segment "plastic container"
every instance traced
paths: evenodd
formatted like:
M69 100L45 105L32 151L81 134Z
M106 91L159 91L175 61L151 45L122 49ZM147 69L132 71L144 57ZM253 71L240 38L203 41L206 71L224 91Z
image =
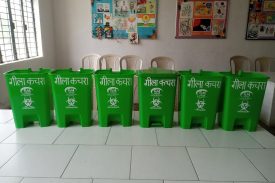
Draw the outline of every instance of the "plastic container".
M98 110L98 119L100 127L105 127L109 126L113 122L119 122L122 126L126 127L132 125L132 117L133 95L133 83L134 71L128 70L123 70L118 72L114 72L111 70L100 70L95 72L96 91Z
M31 124L35 121L37 121L41 127L46 127L51 125L52 120L50 107L51 109L50 84L48 74L51 71L48 69L41 69L38 71L33 71L30 69L26 69L24 70L16 70L5 73L5 77L11 105L13 113L16 128L23 128Z
M195 73L184 71L186 72L180 72L180 81L181 85L180 94L180 106L179 119L181 128L189 129L193 126L199 125L208 130L215 128L216 116L217 112L221 93L221 89L223 77L220 73L214 72L201 71L200 73Z
M177 83L177 72L169 70L164 70L155 68L151 68L153 69L143 70L138 72L138 87L139 93L140 127L147 128L151 126L162 126L165 128L171 128L173 124L174 109L176 89Z
M262 74L258 73L247 73L241 72L237 75L229 74L225 75L225 88L223 108L222 112L220 115L220 121L223 129L227 131L231 131L240 126L249 131L256 131L257 127L262 106L263 99L267 83L268 77Z
M69 126L73 122L79 122L82 127L87 127L92 125L92 81L92 77L93 71L88 69L82 69L79 71L72 71L72 69L65 70L57 70L50 73L50 77L52 85L55 112L56 114L56 120L58 127L63 128Z

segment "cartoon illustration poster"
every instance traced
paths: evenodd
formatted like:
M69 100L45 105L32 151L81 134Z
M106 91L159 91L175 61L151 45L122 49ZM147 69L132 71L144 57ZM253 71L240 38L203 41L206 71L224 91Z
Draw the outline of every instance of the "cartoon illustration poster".
M249 7L248 21L247 26L246 39L249 40L274 40L275 38L275 0L250 0Z
M140 39L157 39L157 0L92 0L92 35L94 38L103 39L105 38L110 39L127 39L134 35Z
M177 11L176 30L176 39L187 38L226 38L226 26L227 18L228 4L228 0L177 0L177 7L178 7Z

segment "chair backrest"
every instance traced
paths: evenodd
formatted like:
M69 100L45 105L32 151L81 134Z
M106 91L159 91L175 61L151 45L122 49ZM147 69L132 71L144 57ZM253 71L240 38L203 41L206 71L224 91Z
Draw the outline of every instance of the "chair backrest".
M120 60L120 70L124 69L122 68L129 69L137 71L135 70L141 70L142 68L143 61L141 57L134 55L125 55L127 56L123 56Z
M175 68L175 63L173 59L169 57L166 57L162 56L160 57L156 57L151 60L151 66L152 68L155 67L159 68L164 69L174 70Z
M108 55L104 55L100 57L99 62L100 69L104 69L103 68L107 69L118 70L119 68L119 62L121 57L117 55L111 54L106 54ZM103 67L104 65L105 63L105 67Z
M240 70L245 71L251 71L251 70L250 66L251 62L249 58L244 56L234 56L230 58L230 63L231 71L234 73L238 73Z
M91 54L89 55L88 55L82 58L82 68L87 68L95 70L98 70L99 66L99 62L98 64L99 58L102 57L98 54Z
M275 58L267 57L260 57L256 59L255 62L255 71L262 72L275 72Z

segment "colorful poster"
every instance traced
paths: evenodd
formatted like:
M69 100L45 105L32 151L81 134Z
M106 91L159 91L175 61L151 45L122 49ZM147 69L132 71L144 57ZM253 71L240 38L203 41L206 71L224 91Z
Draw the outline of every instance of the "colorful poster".
M249 11L247 24L246 39L249 40L274 40L275 38L275 0L250 0L249 7Z
M103 38L114 39L129 39L129 35L135 36L141 39L157 39L157 0L97 0L92 2L92 34L94 38L105 39Z
M226 26L227 18L228 4L228 0L177 0L177 4L178 8L177 10L176 33L176 39L185 38L226 38Z

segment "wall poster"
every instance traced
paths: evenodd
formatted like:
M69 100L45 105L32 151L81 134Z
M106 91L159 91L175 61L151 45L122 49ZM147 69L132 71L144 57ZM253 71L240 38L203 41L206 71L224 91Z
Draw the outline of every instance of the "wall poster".
M250 0L249 7L248 21L247 26L246 39L249 40L274 40L275 38L275 0Z
M105 39L129 39L130 42L136 43L135 39L157 39L157 0L91 0L92 6L92 35L94 38Z
M228 0L177 0L177 8L176 31L176 39L187 38L226 38L226 28L228 5Z

